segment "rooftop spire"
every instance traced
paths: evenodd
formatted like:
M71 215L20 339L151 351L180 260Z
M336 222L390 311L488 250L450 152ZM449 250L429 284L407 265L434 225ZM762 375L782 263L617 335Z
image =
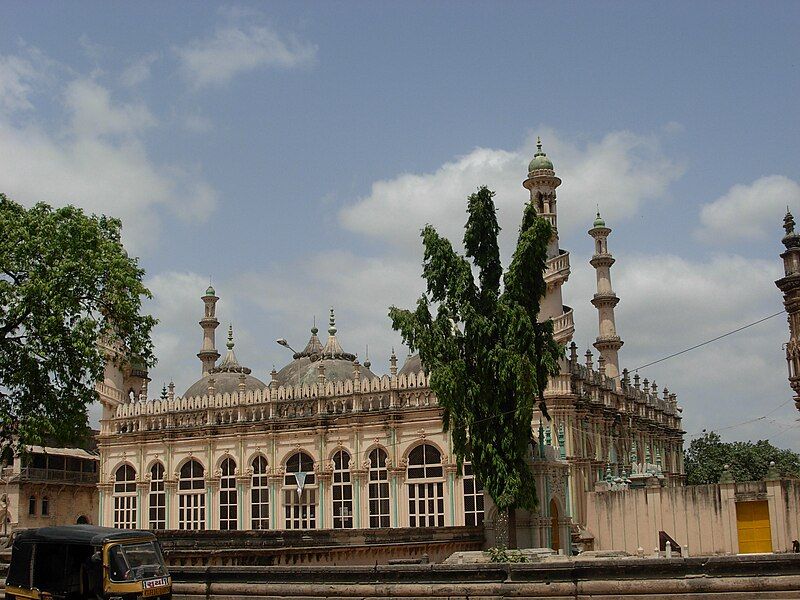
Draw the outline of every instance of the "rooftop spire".
M229 324L228 336L228 340L226 344L226 346L230 352L234 347L235 343L234 345L233 333L232 324Z
M337 330L335 326L335 321L334 308L332 307L330 308L329 327L328 332L330 336L335 336Z

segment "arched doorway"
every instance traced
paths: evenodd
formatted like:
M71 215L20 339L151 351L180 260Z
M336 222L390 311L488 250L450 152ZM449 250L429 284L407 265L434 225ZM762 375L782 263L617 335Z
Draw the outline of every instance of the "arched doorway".
M551 548L557 551L561 549L560 531L559 524L559 512L558 505L554 497L550 502L549 507L551 522Z
M89 524L89 522L88 518L84 515L80 515L76 520L76 524L80 525Z

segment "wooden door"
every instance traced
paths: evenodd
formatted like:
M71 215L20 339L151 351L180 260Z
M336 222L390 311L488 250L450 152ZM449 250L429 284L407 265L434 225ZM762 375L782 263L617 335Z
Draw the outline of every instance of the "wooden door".
M737 525L739 549L739 553L767 553L772 552L772 547L768 501L763 501L736 502Z

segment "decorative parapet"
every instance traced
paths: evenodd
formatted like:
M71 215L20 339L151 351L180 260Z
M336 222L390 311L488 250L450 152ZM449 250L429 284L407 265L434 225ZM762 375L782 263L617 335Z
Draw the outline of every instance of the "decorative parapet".
M327 382L323 385L271 386L261 389L201 396L168 398L120 403L102 433L126 433L202 426L257 422L273 419L287 419L304 418L319 415L335 415L379 411L391 408L410 409L430 407L438 405L429 385L429 377L423 372L359 380L359 392L353 380Z

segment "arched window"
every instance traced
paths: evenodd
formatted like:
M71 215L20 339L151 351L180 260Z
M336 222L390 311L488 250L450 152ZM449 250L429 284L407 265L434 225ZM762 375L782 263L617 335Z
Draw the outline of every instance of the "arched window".
M389 492L388 471L386 467L387 454L383 449L377 448L370 452L369 457L370 464L369 473L369 500L370 528L390 527L390 513Z
M483 524L484 518L484 503L483 486L476 478L471 463L465 462L463 466L464 511L465 517L465 525L470 526L479 526Z
M251 486L251 529L258 530L264 530L269 529L269 499L268 466L267 460L262 456L258 456L251 463L253 471Z
M413 449L409 455L407 472L409 507L409 527L443 527L444 523L443 467L441 463L441 454L433 445L423 444Z
M333 528L353 528L353 493L350 470L349 468L350 456L346 451L340 450L335 453L333 457L334 468L333 473L332 493L333 497Z
M50 512L49 507L49 497L47 496L43 496L42 498L41 509L41 515L44 516L49 516Z
M166 499L164 481L164 467L162 463L158 462L151 467L150 472L151 477L148 500L149 506L149 529L165 529L166 525Z
M31 495L29 498L29 504L28 513L31 517L36 515L37 504L37 500L35 495Z
M181 467L178 491L179 509L179 530L205 530L205 491L204 468L198 461L191 459Z
M135 529L137 525L137 518L136 511L137 507L136 484L136 471L131 465L122 465L116 470L113 497L114 495L114 511L113 522L115 528L126 529Z
M235 463L231 458L227 458L222 462L219 496L219 500L220 530L236 530L238 527L237 508L237 494L235 476L235 471L236 467Z
M284 488L285 529L316 529L316 483L313 468L313 459L307 454L303 452L297 452L286 461Z

